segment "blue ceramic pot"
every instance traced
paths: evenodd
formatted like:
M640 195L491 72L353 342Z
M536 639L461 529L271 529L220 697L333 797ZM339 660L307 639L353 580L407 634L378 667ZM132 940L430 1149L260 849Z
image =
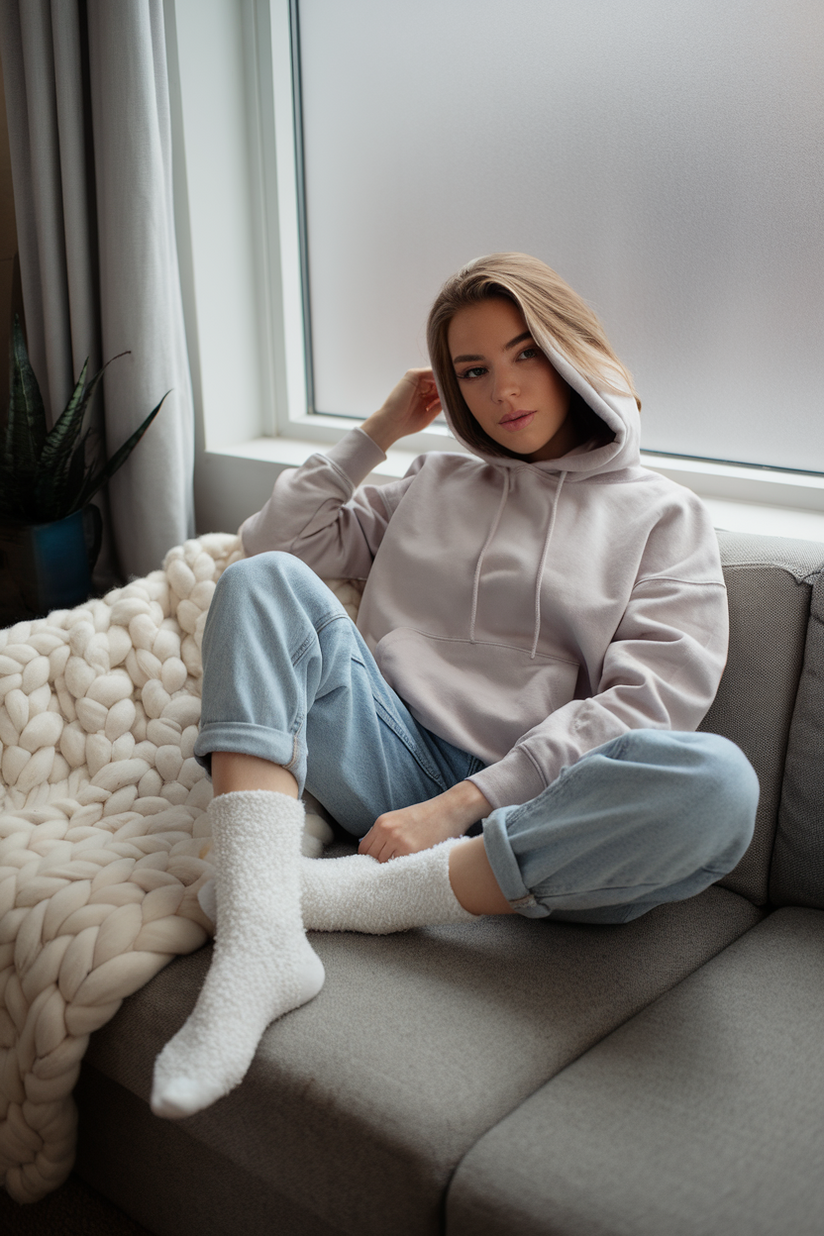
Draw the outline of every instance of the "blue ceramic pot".
M0 626L7 626L17 621L45 615L54 609L70 608L87 599L91 591L91 572L99 552L102 527L100 512L96 506L91 505L61 520L42 524L0 522Z

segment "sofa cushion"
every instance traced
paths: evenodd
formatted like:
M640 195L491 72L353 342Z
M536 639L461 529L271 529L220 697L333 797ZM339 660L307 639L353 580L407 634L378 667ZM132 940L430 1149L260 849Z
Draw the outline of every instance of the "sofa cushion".
M797 905L824 908L824 572L819 572L814 582L805 652L804 667L791 726L770 883L771 900L777 905Z
M674 990L619 1029L561 1073L478 1142L458 1168L447 1196L447 1236L540 1236L772 1236L783 1231L798 1236L820 1236L824 1211L824 1061L821 1050L824 1021L824 913L790 908L776 912Z
M81 1106L79 1171L135 1218L157 1233L178 1232L181 1213L198 1236L244 1230L295 1233L339 1231L359 1236L437 1232L444 1189L455 1166L476 1140L550 1077L753 925L762 912L732 892L714 887L690 901L664 906L623 927L596 927L508 918L378 937L344 933L311 936L328 972L320 996L268 1028L244 1084L214 1107L175 1126L153 1117L146 1105L154 1056L189 1013L208 965L209 949L175 962L126 1003L110 1024L93 1036L87 1061L110 1081L106 1101Z
M736 868L721 883L761 905L767 901L770 861L776 829L788 737L803 663L810 604L811 582L824 560L824 544L774 537L718 532L730 607L730 647L727 665L715 700L699 729L724 735L739 745L751 761L760 781L761 795L753 842Z

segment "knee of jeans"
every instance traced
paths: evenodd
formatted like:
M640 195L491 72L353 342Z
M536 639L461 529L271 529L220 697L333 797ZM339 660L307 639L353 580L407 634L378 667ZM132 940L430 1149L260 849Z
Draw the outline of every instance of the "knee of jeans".
M693 861L709 870L730 870L744 854L752 839L760 786L753 768L743 752L730 740L712 733L641 730L624 735L624 756L655 766L673 769L671 809L658 824L669 829L671 843L678 854L686 844Z
M217 582L209 608L205 638L207 646L216 632L223 629L225 623L236 624L239 614L247 613L247 602L257 594L272 596L272 567L267 568L260 559L276 555L267 554L239 560L226 568ZM290 557L284 554L277 557Z
M216 584L216 596L222 592L242 590L247 587L259 572L259 556L241 559L226 567Z
M750 762L737 745L722 736L702 733L695 735L702 757L702 772L707 790L709 809L703 814L706 824L707 842L723 864L734 865L747 849L752 839L760 789L757 776ZM709 858L706 865L711 866L713 859Z
M231 595L233 599L260 591L267 597L271 597L273 592L281 590L283 583L290 592L301 581L316 581L317 577L313 571L293 555L284 551L271 551L237 561L226 568L216 586L215 600L226 594Z

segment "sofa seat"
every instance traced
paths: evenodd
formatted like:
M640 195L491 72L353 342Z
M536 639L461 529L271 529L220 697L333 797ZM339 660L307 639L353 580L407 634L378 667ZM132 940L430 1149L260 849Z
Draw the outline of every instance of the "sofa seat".
M775 912L715 959L571 1064L477 1143L459 1166L448 1193L446 1231L449 1236L509 1236L511 1232L579 1236L775 1236L819 1236L824 1228L824 1070L820 1067L824 1033L824 911L789 907Z
M78 1094L81 1118L78 1172L153 1232L209 1236L237 1232L410 1236L441 1231L444 1194L452 1172L478 1140L557 1073L754 926L764 913L742 896L716 886L690 901L664 906L623 927L597 927L510 918L375 937L344 933L310 937L327 969L327 982L318 998L268 1028L244 1084L212 1108L176 1125L154 1118L147 1105L154 1056L188 1016L208 966L210 949L177 960L134 996L92 1040Z

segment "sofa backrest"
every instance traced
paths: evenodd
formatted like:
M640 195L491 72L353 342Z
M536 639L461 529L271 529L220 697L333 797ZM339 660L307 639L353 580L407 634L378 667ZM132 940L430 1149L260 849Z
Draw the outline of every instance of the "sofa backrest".
M769 899L770 866L781 804L785 762L805 660L813 585L824 561L824 545L814 542L736 533L718 532L730 606L730 649L727 665L715 700L700 729L725 735L740 746L754 766L762 788L753 842L736 868L720 883L761 905ZM794 838L798 812L791 819L787 816L784 846ZM790 877L784 859L782 889ZM798 718L799 735L810 728Z
M770 882L770 900L777 905L796 905L824 909L824 571L813 580L812 598L802 674L791 725Z

